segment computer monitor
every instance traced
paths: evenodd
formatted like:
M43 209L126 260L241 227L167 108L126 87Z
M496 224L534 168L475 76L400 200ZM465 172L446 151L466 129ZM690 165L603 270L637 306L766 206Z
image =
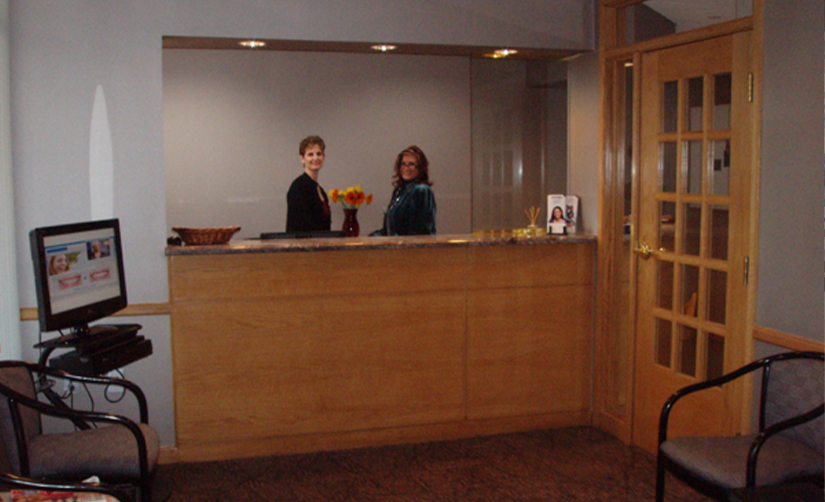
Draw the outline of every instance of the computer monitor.
M30 242L34 268L40 328L42 332L68 329L74 334L83 335L89 333L89 323L111 315L127 306L127 297L120 231L118 218L37 228L30 231Z

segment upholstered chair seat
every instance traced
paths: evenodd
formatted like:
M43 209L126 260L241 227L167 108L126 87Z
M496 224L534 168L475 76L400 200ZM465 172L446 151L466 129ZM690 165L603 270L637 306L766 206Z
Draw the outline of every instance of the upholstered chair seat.
M786 352L761 359L720 377L683 388L670 397L664 405L660 416L656 487L656 501L664 501L665 472L669 471L706 495L725 502L733 491L753 492L760 487L773 487L791 483L811 483L822 488L825 470L825 372L823 352ZM719 387L750 374L761 376L761 380L755 382L760 390L757 427L755 433L722 437L669 437L668 428L670 413L677 413L676 403L685 396L708 389Z
M30 475L34 477L47 477L58 471L62 476L77 477L92 473L103 479L112 478L140 478L140 465L134 460L138 458L138 449L134 436L128 428L115 425L106 425L97 428L68 433L43 434L29 439ZM137 424L146 441L149 465L157 465L160 442L156 431L148 424Z
M681 437L670 440L662 445L661 454L665 455L673 462L709 483L720 486L728 490L746 486L746 467L750 448L757 435L748 435L725 437ZM812 476L822 472L822 454L794 439L778 436L766 443L760 452L756 480L758 485L768 486L781 483L790 478Z
M167 491L153 500L153 491L159 496L162 491L153 488L154 475L158 462L160 443L157 433L148 423L148 412L145 396L138 386L126 380L72 375L53 368L22 361L0 361L0 441L8 470L5 474L44 482L77 483L94 475L106 483L118 485L131 485L140 502L158 502L169 495ZM141 418L136 421L121 415L72 409L65 404L39 400L37 383L53 384L52 378L74 381L86 386L118 386L134 398ZM40 415L73 421L77 430L70 432L44 433Z

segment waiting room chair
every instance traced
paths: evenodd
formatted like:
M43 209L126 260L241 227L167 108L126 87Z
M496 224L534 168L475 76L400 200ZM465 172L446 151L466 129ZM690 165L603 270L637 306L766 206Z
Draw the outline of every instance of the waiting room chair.
M662 409L659 427L659 445L657 459L656 502L664 501L665 472L669 471L704 494L719 500L728 500L729 493L735 489L752 490L756 487L779 485L792 482L813 482L822 488L825 465L823 430L824 394L823 378L825 374L823 363L825 356L822 352L786 352L761 359L720 377L683 388L670 397ZM758 414L758 433L728 437L686 437L668 438L668 423L670 414L679 399L694 392L722 385L761 369L762 379Z
M137 489L137 499L143 502L153 502L152 483L158 460L160 443L157 433L148 423L148 409L144 394L137 385L127 380L73 375L47 366L21 361L1 361L0 366L0 439L8 456L8 463L14 476L49 482L77 483L94 475L110 484L127 484ZM45 382L47 378L72 381L87 386L118 385L135 397L139 411L139 423L121 415L72 409L67 406L40 401L37 396L38 382ZM71 432L43 433L41 415L87 423L92 427ZM156 496L154 502L159 502L160 496Z

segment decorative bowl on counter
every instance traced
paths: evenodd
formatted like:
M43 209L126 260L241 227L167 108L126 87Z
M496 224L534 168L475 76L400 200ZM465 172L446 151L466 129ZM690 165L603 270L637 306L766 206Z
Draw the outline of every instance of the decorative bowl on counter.
M214 245L225 244L231 239L233 235L241 229L240 225L230 227L204 228L173 227L172 230L178 234L185 245Z

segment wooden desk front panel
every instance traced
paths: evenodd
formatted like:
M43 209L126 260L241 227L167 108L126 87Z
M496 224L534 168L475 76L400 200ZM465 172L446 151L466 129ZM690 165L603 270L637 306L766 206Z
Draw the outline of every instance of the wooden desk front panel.
M593 245L519 246L471 249L469 257L468 328L468 419L474 419L563 412L582 412L590 409L591 363L591 347L594 313L594 286Z
M463 289L464 248L433 254L431 249L413 253L380 251L366 252L294 253L174 257L172 264L174 353L176 405L176 429L179 448L191 443L232 441L265 437L407 425L415 423L463 419L464 328L465 304Z
M468 418L473 419L539 414L555 412L583 412L589 410L591 394L591 349L594 289L590 284L524 289L504 288L469 292L468 304Z
M179 444L241 440L263 437L410 425L415 423L460 420L463 416L463 340L464 296L456 292L438 292L426 296L421 293L385 296L289 298L186 304L176 310L175 333L193 335L189 340L177 339L175 345L177 435ZM430 304L426 318L407 306Z
M385 443L416 439L435 439L518 429L509 418L530 416L530 425L551 424L561 414L577 423L589 414L590 339L592 335L592 289L593 243L580 244L176 256L169 256L177 444L181 460L202 460ZM554 274L548 274L538 257L555 257Z

